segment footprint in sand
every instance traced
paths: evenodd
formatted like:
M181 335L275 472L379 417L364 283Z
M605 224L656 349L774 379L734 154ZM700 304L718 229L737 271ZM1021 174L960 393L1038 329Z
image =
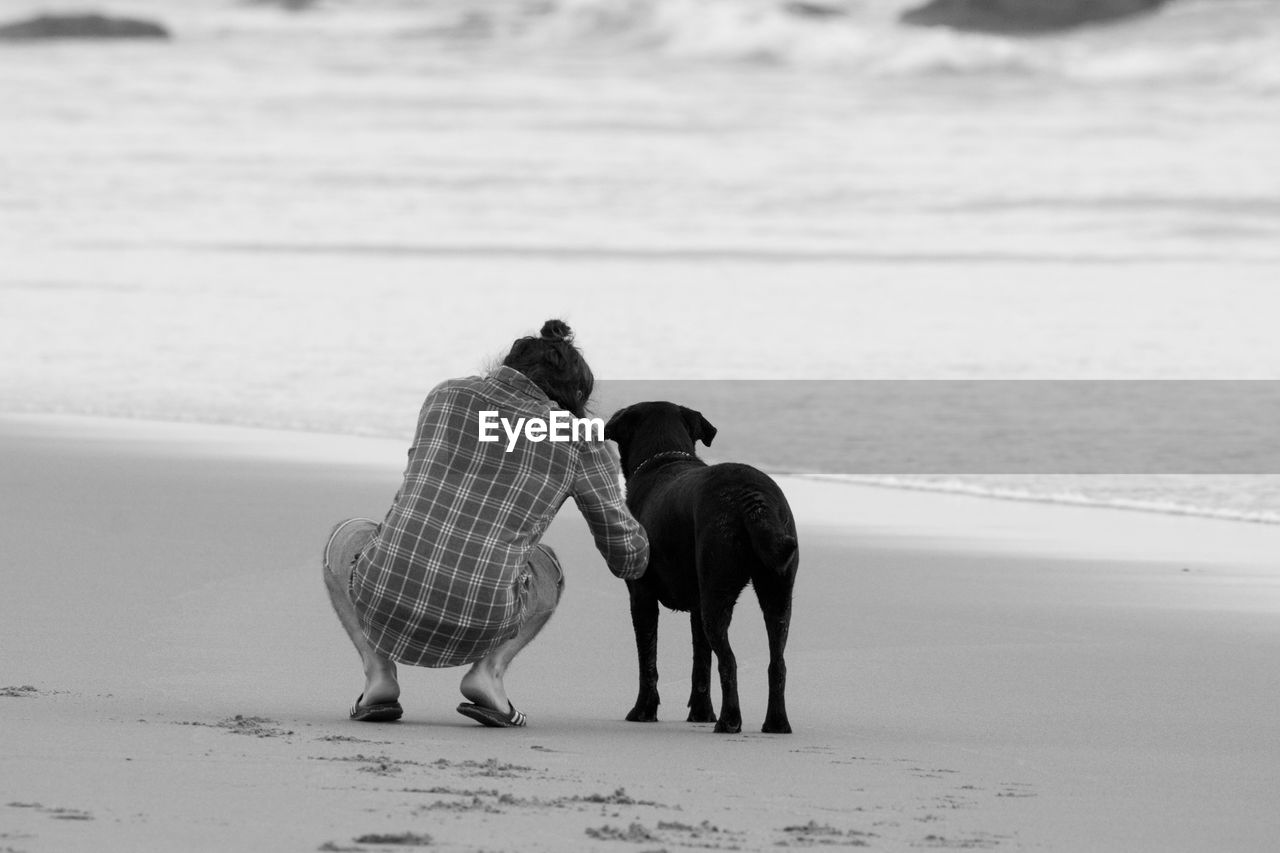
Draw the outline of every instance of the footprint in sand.
M33 698L39 695L39 691L33 686L27 684L22 686L10 686L0 687L0 697L15 698Z
M90 821L95 819L91 812L79 809L59 807L49 807L37 802L19 802L15 801L7 804L9 808L31 809L46 814L53 819L64 820Z

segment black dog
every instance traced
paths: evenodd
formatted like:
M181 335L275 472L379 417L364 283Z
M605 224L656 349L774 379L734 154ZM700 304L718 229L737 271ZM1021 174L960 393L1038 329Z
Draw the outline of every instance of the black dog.
M789 630L793 587L798 565L798 549L794 519L784 495L774 481L752 466L730 463L708 466L693 453L697 439L709 446L717 431L699 412L667 402L645 402L617 411L606 425L604 436L619 443L630 509L646 530L651 544L648 571L639 580L629 580L630 605L639 658L639 695L627 721L654 721L659 703L656 660L658 605L691 613L693 661L689 722L717 722L715 732L741 731L736 660L728 640L728 629L737 598L748 583L752 583L764 615L770 650L768 707L763 732L791 733L784 699L786 670L783 654ZM710 652L717 653L722 691L722 708L718 721L710 697Z

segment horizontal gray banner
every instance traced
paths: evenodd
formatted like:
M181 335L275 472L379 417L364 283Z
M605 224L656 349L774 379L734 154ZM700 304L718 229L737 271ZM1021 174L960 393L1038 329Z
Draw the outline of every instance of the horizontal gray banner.
M710 459L744 461L782 471L867 474L1280 474L1280 381L1192 380L1157 381L1029 380L911 380L907 381L769 380L601 380L592 401L592 413L606 418L619 407L644 400L667 400L699 410L719 431L711 449L699 452Z

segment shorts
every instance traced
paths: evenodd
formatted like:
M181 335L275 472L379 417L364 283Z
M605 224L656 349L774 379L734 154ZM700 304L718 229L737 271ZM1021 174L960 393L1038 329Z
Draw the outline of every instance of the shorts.
M534 615L538 615L554 611L564 590L564 577L562 567L556 554L549 546L538 544L517 581L519 587L522 606L522 621Z
M350 597L354 566L360 555L377 534L380 526L377 522L366 518L349 518L335 525L326 543L323 554L323 564L325 571L336 576L348 592Z
M564 589L563 569L557 555L549 546L538 544L534 549L526 565L517 578L516 584L521 604L521 622L533 615L541 615L555 610ZM363 551L376 536L380 528L378 522L365 518L351 518L339 523L331 532L323 553L323 563L326 571L336 575L351 596L355 565Z

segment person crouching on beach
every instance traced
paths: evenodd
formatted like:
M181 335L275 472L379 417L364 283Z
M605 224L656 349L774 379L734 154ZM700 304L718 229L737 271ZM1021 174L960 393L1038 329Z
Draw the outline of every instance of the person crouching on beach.
M564 501L572 495L613 575L626 579L640 577L647 566L649 545L644 531L625 506L617 457L602 440L544 441L481 441L480 412L508 419L548 419L554 409L583 418L595 381L564 322L549 320L538 336L517 339L499 367L486 376L445 381L430 392L422 406L403 482L382 524L358 517L338 523L324 550L324 577L331 601L363 664L366 686L350 710L351 719L377 723L402 717L396 663L431 667L472 666L462 679L459 712L489 727L523 727L527 719L509 701L502 678L514 658L541 630L555 610L563 590L563 573L557 555L539 541Z

